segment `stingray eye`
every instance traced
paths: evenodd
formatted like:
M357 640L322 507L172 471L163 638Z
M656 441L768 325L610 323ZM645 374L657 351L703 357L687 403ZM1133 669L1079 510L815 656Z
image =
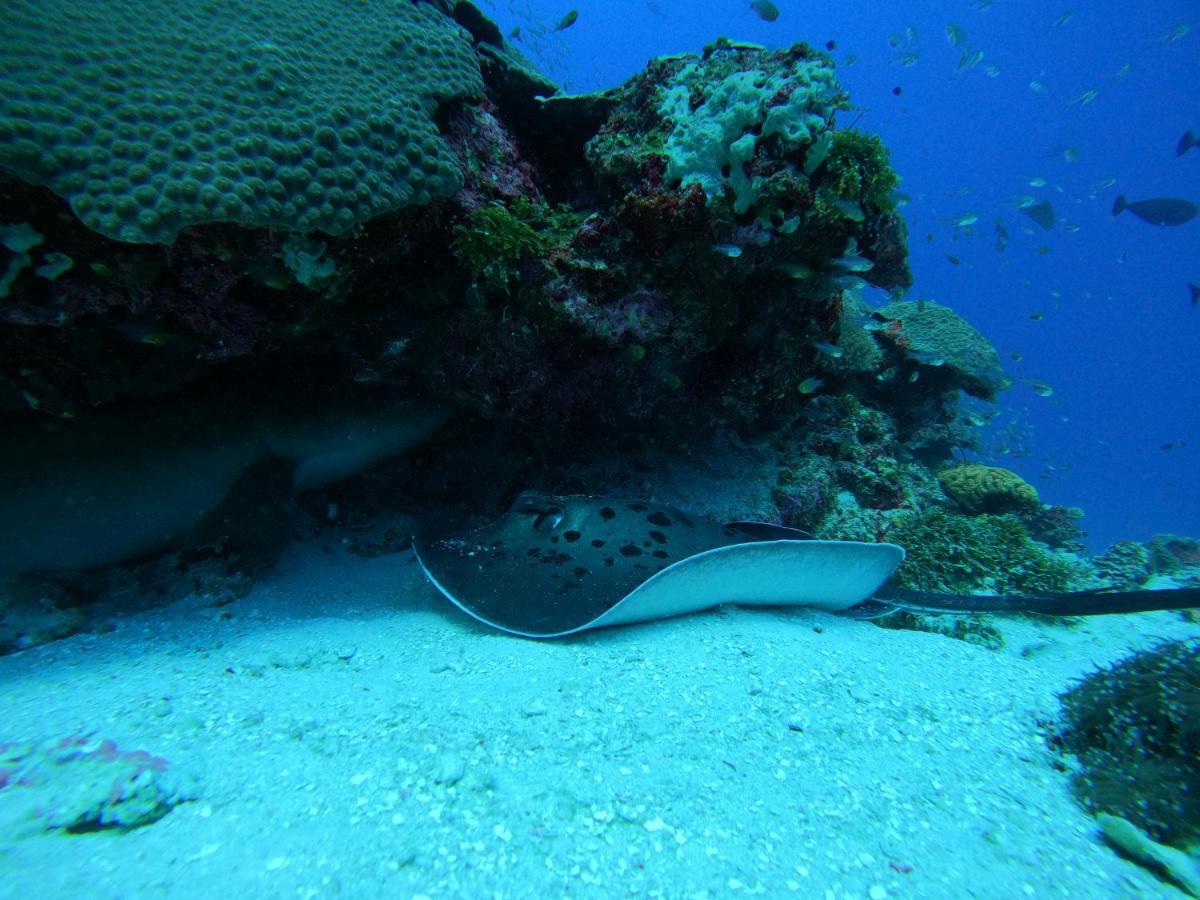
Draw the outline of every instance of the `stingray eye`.
M541 510L538 515L533 524L534 530L542 532L552 532L560 525L564 517L564 510L560 507L552 505Z

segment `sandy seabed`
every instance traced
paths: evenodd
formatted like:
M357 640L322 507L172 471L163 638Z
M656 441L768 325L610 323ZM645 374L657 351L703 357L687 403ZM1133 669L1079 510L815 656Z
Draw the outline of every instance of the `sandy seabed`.
M89 734L160 756L194 785L194 797L149 826L75 834L37 828L0 827L0 897L171 897L731 897L750 895L826 898L1109 897L1185 896L1111 850L1070 795L1068 778L1038 725L1057 716L1057 695L1081 674L1162 638L1194 635L1198 629L1171 612L1098 618L1073 628L1022 619L998 620L1007 647L998 652L933 634L898 631L806 610L723 610L543 643L499 634L469 621L428 585L409 553L366 560L310 544L293 547L247 597L217 608L198 597L122 620L114 633L79 636L0 659L0 742Z

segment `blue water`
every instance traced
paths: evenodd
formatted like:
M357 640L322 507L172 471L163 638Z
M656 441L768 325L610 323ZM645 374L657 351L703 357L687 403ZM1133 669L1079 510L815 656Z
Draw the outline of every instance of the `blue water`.
M915 284L910 294L952 305L999 348L1014 382L988 432L983 460L1014 469L1036 485L1045 501L1085 508L1089 545L1097 551L1121 539L1145 540L1157 532L1200 534L1200 420L1195 399L1200 381L1200 311L1189 302L1188 282L1200 283L1200 218L1178 228L1156 227L1111 211L1116 196L1200 198L1200 148L1177 159L1176 142L1188 128L1200 129L1200 11L1193 2L1051 4L1021 0L888 4L778 2L780 18L766 23L743 1L708 3L635 0L578 1L579 20L567 30L551 32L571 6L543 0L484 4L506 31L521 27L517 45L569 90L580 92L618 84L656 55L697 50L718 35L779 47L803 40L819 48L832 39L841 81L863 114L857 126L883 136L911 201L906 207ZM1047 233L1018 211L1018 199L1026 195L1051 201L1060 221ZM977 66L957 73L962 51L947 40L946 24L959 25L971 53L984 53ZM912 27L919 41L914 51L893 49L888 39ZM996 250L996 221L1010 234L1006 251ZM1049 398L1032 391L1034 381L1054 388ZM970 228L955 228L966 214L980 217ZM901 65L905 52L916 52L915 65Z

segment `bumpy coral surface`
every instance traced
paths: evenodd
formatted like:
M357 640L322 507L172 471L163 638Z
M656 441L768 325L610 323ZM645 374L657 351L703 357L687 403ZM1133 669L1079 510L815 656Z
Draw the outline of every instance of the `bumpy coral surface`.
M964 464L944 470L938 476L943 489L966 510L973 513L996 513L1030 511L1040 508L1040 499L1035 488L1015 473L1007 469L976 464Z
M14 0L5 6L5 24L0 33L0 163L28 181L46 186L65 199L86 226L115 239L132 242L170 242L182 228L199 223L230 222L253 227L341 234L379 214L456 192L463 179L432 118L441 103L482 93L478 62L467 34L432 3L318 0L227 0L217 5L166 0Z
M977 330L950 308L927 301L906 301L891 304L879 310L877 314L892 323L879 333L919 360L927 360L953 374L962 389L976 396L989 400L1009 385L997 351Z

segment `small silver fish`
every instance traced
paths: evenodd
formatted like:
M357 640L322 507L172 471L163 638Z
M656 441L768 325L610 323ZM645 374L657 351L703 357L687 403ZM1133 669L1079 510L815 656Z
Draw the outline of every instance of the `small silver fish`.
M711 246L712 251L720 255L730 258L737 258L741 256L743 252L742 246L732 243L718 243Z
M939 367L945 365L946 360L942 357L934 353L927 351L909 351L909 357L925 365L933 367Z
M799 280L809 278L813 276L814 270L808 266L802 263L792 262L781 262L776 264L773 268L790 277Z
M847 218L855 222L861 222L865 220L865 215L860 205L855 201L839 198L834 202L834 206Z
M831 265L848 272L865 272L873 268L874 263L870 260L858 255L842 256L832 261Z
M865 279L853 274L836 275L829 280L831 285L836 288L849 291L862 291L867 285Z
M831 343L814 341L810 343L817 351L832 358L837 359L843 356L843 349Z
M802 381L797 388L798 392L805 395L813 394L825 384L824 380L818 377L809 377Z

